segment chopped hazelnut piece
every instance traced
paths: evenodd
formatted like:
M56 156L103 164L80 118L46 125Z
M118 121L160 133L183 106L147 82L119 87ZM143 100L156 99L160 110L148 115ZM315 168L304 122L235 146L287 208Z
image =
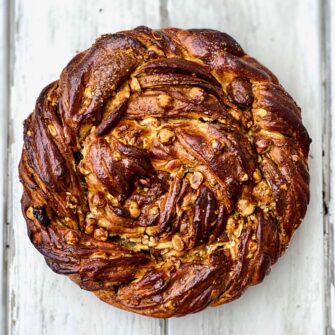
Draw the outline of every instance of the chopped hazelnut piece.
M131 217L134 218L138 218L140 216L141 212L141 210L139 208L137 203L133 201L131 201L128 209Z
M242 77L235 77L230 83L227 88L227 92L230 99L237 105L244 109L251 106L253 102L254 99L252 89L252 84L248 78Z
M48 128L50 133L54 138L57 134L55 127L51 124L48 124Z
M253 253L257 250L257 242L253 241L250 241L249 244L249 251Z
M225 145L226 144L218 141L219 140L214 139L210 141L211 145L211 147L215 150L213 151L218 151L222 149Z
M78 168L79 170L82 175L87 176L90 174L91 174L91 172L87 167L87 166L83 161L83 160L79 162Z
M96 219L92 218L86 218L86 222L85 231L86 234L92 234L92 233L96 227L97 225Z
M256 183L260 182L262 180L262 176L260 171L258 168L254 171L253 176L253 178Z
M143 150L144 149L148 149L150 145L148 144L150 143L148 139L147 138L143 138L142 143Z
M267 182L264 179L255 185L255 186L253 190L253 196L259 201L265 204L267 204L271 202L272 200L272 193L270 188Z
M74 245L78 244L79 240L78 234L75 232L71 230L67 233L66 232L65 238L65 242L69 245Z
M34 220L35 218L33 214L33 207L29 207L26 212L27 217L31 220Z
M120 205L118 199L110 194L109 195L108 192L106 196L109 201L111 205L116 207Z
M251 215L254 211L255 209L255 205L248 200L246 199L242 199L238 201L237 205L237 209L239 213L243 216L247 216Z
M160 142L165 144L166 143L170 143L174 141L175 137L175 135L173 131L163 128L159 133L158 137Z
M267 115L267 111L264 109L257 109L256 111L256 115L260 117L265 117Z
M204 99L205 94L204 90L198 87L192 87L189 92L190 97L193 99L198 101L199 102L203 101Z
M182 239L181 239L179 235L174 235L172 239L172 244L174 249L178 251L182 251L184 248L184 243Z
M173 98L168 95L164 94L160 95L159 95L157 99L158 105L163 108L169 107L171 106L173 102Z
M197 172L194 172L190 179L190 184L193 189L198 189L203 181L204 178L201 172L195 171Z
M85 87L84 93L84 97L87 98L91 99L92 97L92 92L91 87L87 87L86 89Z
M99 251L92 253L89 258L92 259L106 259L107 257L106 253L102 251Z
M98 228L94 230L94 238L102 241L106 241L108 237L108 233L106 229L102 228Z
M144 119L139 123L143 125L148 125L152 126L157 127L160 125L160 121L156 118L152 117L149 117Z
M131 80L130 85L132 91L135 92L139 92L141 91L141 87L138 81L134 76Z
M155 205L156 206L151 207L149 210L149 215L155 215L159 213L159 207Z
M121 159L121 155L120 152L116 151L114 152L113 153L113 160L118 161L122 160Z
M67 208L76 209L78 201L77 200L76 196L72 195L71 193L67 192L66 195L67 193L66 200L66 206Z
M234 232L236 228L236 223L237 223L235 219L233 217L229 217L226 224L226 230L228 234L229 235L235 234L234 233Z
M221 146L220 145L219 141L218 141L215 139L214 138L211 142L211 144L212 148L217 149Z
M92 202L94 206L99 207L104 207L106 203L106 198L105 200L104 196L102 192L99 192L95 193L92 197Z

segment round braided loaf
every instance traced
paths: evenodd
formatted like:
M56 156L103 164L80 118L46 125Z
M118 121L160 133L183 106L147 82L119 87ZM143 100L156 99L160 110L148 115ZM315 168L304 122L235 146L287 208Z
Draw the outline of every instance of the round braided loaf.
M91 48L75 56L62 72L60 79L47 86L39 96L34 111L24 123L24 145L19 170L24 189L22 205L31 241L44 256L49 267L58 273L67 275L84 289L94 292L99 298L112 305L148 316L167 317L183 315L228 302L239 297L248 286L259 283L286 248L292 235L304 217L309 199L309 176L307 163L310 139L302 123L300 109L271 72L244 52L237 42L227 34L212 30L150 29L145 26L100 37Z

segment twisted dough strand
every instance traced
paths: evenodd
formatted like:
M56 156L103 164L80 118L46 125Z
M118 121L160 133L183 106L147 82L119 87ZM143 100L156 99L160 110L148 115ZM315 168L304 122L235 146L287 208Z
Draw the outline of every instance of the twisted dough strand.
M84 289L92 291L101 299L115 306L142 314L157 317L179 316L198 311L209 305L219 305L238 298L248 286L259 283L284 251L305 214L309 198L309 176L307 162L310 139L301 121L300 109L271 72L245 53L235 40L226 34L212 30L149 29L145 26L130 30L100 37L91 48L75 56L62 72L60 79L47 86L40 94L34 111L24 123L24 145L19 170L24 189L22 207L31 241L44 256L50 268L58 273L67 275Z

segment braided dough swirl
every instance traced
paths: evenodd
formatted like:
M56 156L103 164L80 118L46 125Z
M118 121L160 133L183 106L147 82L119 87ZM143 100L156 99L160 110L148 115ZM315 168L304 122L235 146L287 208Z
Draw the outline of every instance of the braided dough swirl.
M155 317L179 316L199 311L206 307L223 304L239 297L248 286L259 283L288 246L291 237L304 217L309 199L309 175L307 163L310 139L302 123L300 109L269 70L244 52L237 42L227 34L212 30L150 29L145 26L138 29L100 36L92 47L74 57L62 72L60 78L43 89L36 103L35 111L24 122L24 145L19 170L23 189L22 206L30 239L54 272L67 275L83 289L91 291L107 303L134 312Z

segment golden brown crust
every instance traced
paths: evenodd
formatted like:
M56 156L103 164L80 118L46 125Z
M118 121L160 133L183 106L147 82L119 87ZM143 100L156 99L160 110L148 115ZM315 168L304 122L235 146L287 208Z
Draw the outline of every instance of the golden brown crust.
M183 315L201 310L208 305L220 305L239 297L248 286L259 283L284 251L305 214L309 198L309 176L307 162L310 139L302 123L300 109L271 72L245 53L235 40L226 34L212 30L150 29L146 27L100 37L91 48L75 56L63 71L59 79L46 87L37 100L35 110L24 123L24 145L19 170L24 189L22 207L31 241L44 256L48 264L55 272L67 275L84 289L92 291L101 299L115 306L145 315L164 318Z

